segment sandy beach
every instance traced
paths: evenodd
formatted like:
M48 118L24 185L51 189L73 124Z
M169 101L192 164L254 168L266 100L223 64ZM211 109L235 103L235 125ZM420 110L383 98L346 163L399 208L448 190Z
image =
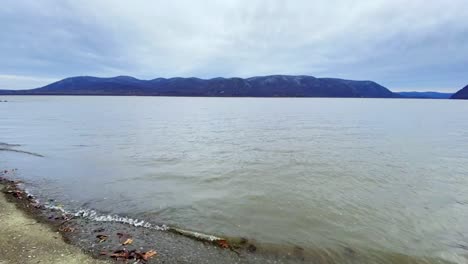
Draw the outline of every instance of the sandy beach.
M0 264L13 263L73 263L96 264L110 263L102 260L97 260L84 253L77 247L67 244L59 233L55 232L51 227L38 221L19 209L12 203L8 201L4 193L0 192L0 199L0 234ZM0 189L4 189L5 185L0 185Z

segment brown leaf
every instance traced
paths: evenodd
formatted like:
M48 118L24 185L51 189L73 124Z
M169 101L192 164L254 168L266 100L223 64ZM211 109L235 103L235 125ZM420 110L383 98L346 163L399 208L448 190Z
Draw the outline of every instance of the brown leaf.
M123 245L127 245L132 243L133 241L133 240L129 234L117 233L117 235L119 238L120 243Z
M228 242L226 241L228 240L224 240L225 239L221 240L218 240L217 242L218 246L220 246L222 248L229 248L230 246Z
M123 245L128 245L133 243L133 239L129 238L125 240L122 244Z
M104 235L100 234L102 235L97 235L96 238L99 239L99 243L105 242L108 238L108 236Z
M110 257L118 259L128 259L129 257L129 252L126 250L118 250L116 251L110 255Z
M147 261L154 256L158 255L156 254L158 253L154 250L149 250L151 251L144 252L138 255L140 256L142 260Z

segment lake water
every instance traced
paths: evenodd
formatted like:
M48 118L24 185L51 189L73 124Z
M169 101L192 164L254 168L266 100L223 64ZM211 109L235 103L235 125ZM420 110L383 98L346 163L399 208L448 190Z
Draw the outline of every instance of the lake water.
M19 168L15 176L24 180L31 191L62 202L67 209L90 208L104 214L117 214L227 237L246 237L264 245L300 247L306 250L328 252L340 247L348 247L361 254L375 255L375 262L392 262L386 255L411 256L424 261L437 258L465 264L468 244L468 102L449 100L282 98L182 98L160 97L81 97L25 96L21 97L2 97L9 102L0 103L0 142L22 146L3 146L0 152L0 168ZM11 149L26 151L44 156L40 157L25 153L7 151Z

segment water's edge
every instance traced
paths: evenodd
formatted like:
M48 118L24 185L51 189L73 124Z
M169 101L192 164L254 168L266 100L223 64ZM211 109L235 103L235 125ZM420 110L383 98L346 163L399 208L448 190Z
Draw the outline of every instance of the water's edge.
M23 211L36 220L47 225L53 230L61 234L66 242L80 248L86 253L97 259L108 259L113 252L126 248L130 250L137 249L144 251L154 250L158 251L158 257L147 263L178 263L182 261L192 263L215 263L221 260L226 263L267 263L285 258L281 263L297 263L302 262L300 258L292 258L286 254L282 256L276 255L266 255L257 251L256 246L243 239L232 239L228 241L224 238L183 229L164 225L156 225L140 220L125 217L100 215L96 211L82 209L73 213L50 202L41 202L25 188L22 181L9 179L6 175L8 171L3 169L0 173L0 186L5 186L2 191L6 196L8 201L15 204L17 208ZM133 238L132 245L121 246L120 234ZM104 235L110 237L103 243L99 242L98 235Z
M225 263L311 263L373 263L378 259L385 263L464 263L460 261L448 261L443 259L412 256L389 252L365 252L344 245L340 251L332 250L311 250L295 246L267 245L260 245L245 238L225 238L164 225L157 225L141 220L115 215L102 215L92 209L81 209L75 212L68 211L54 201L42 203L26 190L23 182L9 179L7 170L1 170L0 175L0 184L7 186L3 192L7 195L9 201L16 204L18 208L24 211L37 220L48 225L53 229L61 233L67 243L77 246L93 257L99 259L107 259L112 252L123 248L118 234L125 234L133 238L134 242L129 248L145 250L155 250L159 253L158 258L148 263L178 263L182 261L193 263L215 263L221 260ZM98 234L110 237L107 241L101 244L97 238Z

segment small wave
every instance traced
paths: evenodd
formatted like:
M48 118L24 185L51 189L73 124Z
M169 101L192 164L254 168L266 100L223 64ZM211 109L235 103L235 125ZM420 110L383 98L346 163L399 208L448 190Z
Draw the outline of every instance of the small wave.
M45 208L59 211L65 214L73 215L75 217L80 217L89 220L97 222L112 222L126 224L137 227L142 227L155 230L162 231L166 231L170 229L167 225L155 225L146 221L123 216L115 215L110 215L100 214L96 211L91 209L80 209L75 212L67 211L63 207L51 204L44 205Z
M79 217L98 222L114 222L126 224L131 225L137 227L142 227L161 231L165 231L169 230L169 227L165 225L155 225L150 223L143 220L136 219L115 215L102 215L98 214L95 210L85 209L79 209L73 216Z
M163 231L169 231L191 238L203 241L214 242L224 240L224 238L219 237L194 231L192 231L174 227L170 227L164 224L160 225L155 225L146 221L117 215L112 215L100 214L96 211L91 209L80 209L75 212L66 211L63 207L51 204L47 204L43 206L48 209L60 211L61 213L71 215L92 221L99 222L110 222L126 224L136 227L141 227L154 230Z
M183 236L201 241L210 242L215 243L226 239L219 237L194 231L192 231L174 227L170 227L164 224L160 225L155 225L146 221L117 215L110 215L100 214L96 211L91 209L80 209L75 212L71 212L64 209L63 207L50 204L46 204L44 207L48 209L59 211L63 214L71 215L75 217L79 217L88 220L96 222L103 222L120 223L125 224L136 227L142 227L148 229L160 231L168 231L176 233Z
M7 151L21 153L30 155L38 157L45 157L42 155L37 153L26 151L21 150L13 149L9 147L0 147L0 151Z

